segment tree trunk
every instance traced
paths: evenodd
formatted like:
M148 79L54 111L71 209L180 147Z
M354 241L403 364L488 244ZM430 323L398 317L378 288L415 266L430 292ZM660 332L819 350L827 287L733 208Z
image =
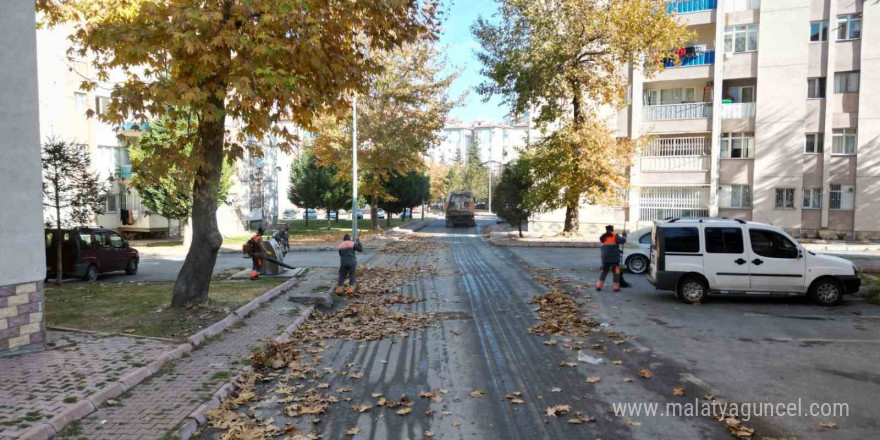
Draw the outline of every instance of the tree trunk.
M308 228L308 220L309 215L308 214L309 208L306 206L304 210L305 227Z
M371 198L371 230L375 231L379 231L378 218L378 212L377 199L374 195Z
M216 213L224 150L224 98L212 97L211 102L217 109L220 116L212 120L204 119L199 126L200 140L191 154L197 158L198 167L193 187L192 230L192 241L185 260L173 287L172 307L183 307L191 303L202 303L207 300L209 289L217 254L223 240L218 228Z
M386 227L390 227L391 225L391 219L392 215L389 211L387 214L386 212Z
M339 210L336 210L335 212L336 214L335 223L337 223L338 225L339 219Z
M58 185L56 185L55 193L56 205L55 203L56 211L56 231L53 240L57 245L56 258L56 263L55 284L60 287L63 276L63 255L62 251L63 241L61 234L60 196L58 190ZM58 175L56 172L56 179Z
M575 233L579 231L579 208L580 192L573 194L574 188L566 188L566 202L567 200L564 228L563 232L570 233ZM579 131L583 127L584 117L582 109L582 98L580 90L580 85L577 81L572 81L572 88L574 95L572 99L573 113L573 123L574 129ZM573 156L575 160L572 173L576 175L580 172L577 160L580 153L578 146L573 146L574 149Z
M517 226L518 228L519 237L522 238L523 238L522 226L522 222L520 221Z

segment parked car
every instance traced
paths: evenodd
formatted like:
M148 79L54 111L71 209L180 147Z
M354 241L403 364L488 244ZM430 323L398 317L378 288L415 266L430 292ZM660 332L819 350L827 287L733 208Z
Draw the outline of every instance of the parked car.
M377 211L377 219L385 219L385 212L383 209L379 208Z
M287 209L289 210L284 210L282 214L282 220L295 220L297 215L297 214L296 210L292 209Z
M128 243L117 231L101 228L75 228L61 230L62 262L62 274L66 276L75 276L87 281L97 281L98 274L124 270L129 276L137 273L139 262L139 252L134 248L130 247ZM45 229L46 243L46 255L47 277L55 277L57 261L57 252L59 241L55 236L58 230L50 229Z
M412 218L412 212L411 208L404 208L404 209L399 215L401 219L410 218Z
M325 214L325 219L339 220L338 219L338 211L327 211Z
M858 293L861 282L858 269L852 262L835 256L820 254L805 250L796 240L779 227L766 224L727 219L672 219L655 222L652 233L649 281L659 289L676 292L682 302L691 303L705 300L709 295L806 295L820 305L831 306L839 304L844 294Z
M363 219L364 217L364 216L363 212L359 209L358 208L356 215L357 213L357 219Z
M623 246L623 262L625 267L632 273L637 274L641 274L647 271L650 265L651 227L645 227L629 233L627 236L627 242Z
M317 212L312 209L308 209L303 211L304 212L303 217L305 219L317 219Z

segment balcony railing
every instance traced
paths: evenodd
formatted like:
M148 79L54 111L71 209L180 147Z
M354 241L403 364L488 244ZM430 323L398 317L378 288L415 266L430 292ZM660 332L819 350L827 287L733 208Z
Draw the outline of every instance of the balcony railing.
M760 0L729 0L724 3L724 12L729 12L751 10L756 10L760 8Z
M755 118L755 102L750 102L748 103L728 103L722 104L722 118L725 119L748 118Z
M709 156L711 151L710 144L710 137L706 135L704 136L660 136L652 137L648 144L641 154L642 157L659 157L682 156Z
M121 165L117 167L117 175L120 179L127 180L132 178L132 165Z
M643 119L646 121L669 120L698 119L711 117L712 109L711 103L691 103L687 104L657 105L643 107Z
M687 67L707 65L712 65L715 61L715 50L711 51L708 51L690 56L683 57L679 66L676 65L674 60L666 60L664 63L664 68Z
M642 188L640 196L640 220L657 220L670 217L708 216L709 187L701 187L666 186L668 187L652 187Z
M119 127L120 131L140 131L142 132L149 131L150 127L148 122L143 122L143 123L132 121L126 121L121 123Z
M670 14L676 13L681 14L717 9L717 0L678 0L676 1L671 1L667 3L667 13Z

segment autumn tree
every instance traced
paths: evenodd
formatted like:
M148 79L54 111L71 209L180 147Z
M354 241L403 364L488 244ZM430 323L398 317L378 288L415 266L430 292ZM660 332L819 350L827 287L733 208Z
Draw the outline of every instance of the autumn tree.
M452 169L450 165L435 161L431 161L426 164L428 177L430 185L429 192L431 196L426 202L432 202L436 200L440 200L451 190L450 185L451 182L446 178Z
M534 183L531 166L526 159L521 158L504 167L501 173L499 181L493 190L493 196L491 209L500 217L507 221L510 225L516 227L521 238L523 236L522 226L527 223L534 211L530 196Z
M87 226L93 222L96 215L104 212L104 206L109 193L108 185L100 179L99 175L91 171L91 162L87 145L63 140L55 137L49 137L42 146L43 206L50 209L55 217L47 219L46 224L55 226L53 239L57 244L57 250L55 268L55 280L57 285L61 285L63 266L61 232L62 226Z
M611 193L618 180L603 174L587 175L591 172L608 172L606 167L584 167L590 159L605 161L608 155L626 153L630 155L617 157L614 166L624 168L631 162L631 150L595 149L615 145L604 140L590 140L597 122L595 112L600 105L620 106L628 83L627 73L631 65L649 78L663 69L663 60L692 38L692 34L674 17L666 14L666 0L562 0L551 2L539 0L498 0L501 15L496 24L482 18L471 29L483 48L478 57L483 66L482 72L488 79L478 87L478 92L486 97L498 94L516 116L531 111L541 129L561 128L548 141L529 146L538 165L544 162L551 173L546 180L555 182L555 188L545 187L545 208L553 209L565 207L566 211L564 231L573 232L579 228L578 209L583 193L598 201ZM567 160L554 169L548 166L554 160ZM563 191L561 195L552 194L553 189Z
M126 79L112 85L111 103L98 119L116 125L128 119L145 121L152 115L165 115L174 120L192 111L199 116L187 166L193 170L193 240L173 289L172 307L206 301L217 253L223 241L217 226L217 201L223 158L241 158L247 149L259 155L258 145L248 145L247 138L275 137L281 150L287 152L298 139L280 123L284 120L310 130L319 111L351 107L348 99L355 90L363 92L371 77L379 72L385 61L369 55L436 35L436 0L351 1L347 0L220 0L196 2L189 0L38 0L38 7L45 13L47 25L67 20L73 27L71 61L87 61L97 74L83 82L81 89L91 92L114 71L123 71ZM240 131L227 131L227 120L239 121Z
M488 196L488 169L486 165L481 162L480 147L479 137L475 134L472 142L468 147L465 163L461 168L460 173L462 177L464 188L470 191L477 200L485 200Z
M396 174L403 174L423 167L423 158L431 147L439 142L439 135L454 101L447 94L447 88L455 76L442 73L445 67L432 43L405 44L401 49L373 53L370 58L387 66L384 71L371 77L371 89L358 97L358 192L370 198L371 226L375 231L379 227L377 218L378 200L389 196L384 185ZM343 115L331 115L322 117L316 127L313 151L321 164L338 166L340 179L350 180L352 175L351 147L351 111Z

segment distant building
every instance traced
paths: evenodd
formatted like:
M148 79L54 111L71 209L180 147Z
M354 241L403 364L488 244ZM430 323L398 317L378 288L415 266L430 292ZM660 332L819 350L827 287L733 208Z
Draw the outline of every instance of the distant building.
M491 121L477 120L471 123L463 123L460 119L450 118L443 130L440 145L432 150L429 155L432 160L453 165L457 161L466 162L468 149L476 141L479 147L480 161L485 162L490 161L496 164L505 164L517 158L521 149L525 147L529 138L529 120L528 116L515 120L509 118L502 123L496 123Z

